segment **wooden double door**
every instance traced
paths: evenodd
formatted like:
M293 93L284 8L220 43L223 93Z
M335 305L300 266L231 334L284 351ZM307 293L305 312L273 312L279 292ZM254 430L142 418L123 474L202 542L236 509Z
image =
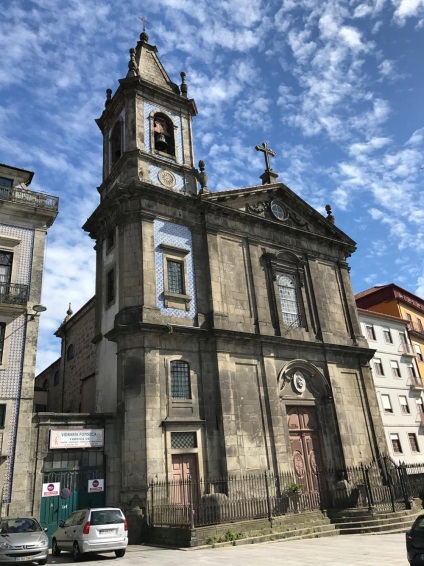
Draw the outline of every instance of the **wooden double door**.
M320 445L320 432L315 407L311 406L287 406L286 409L294 472L296 479L296 483L301 484L304 492L309 492L318 491L318 482L317 469L322 468L322 459Z

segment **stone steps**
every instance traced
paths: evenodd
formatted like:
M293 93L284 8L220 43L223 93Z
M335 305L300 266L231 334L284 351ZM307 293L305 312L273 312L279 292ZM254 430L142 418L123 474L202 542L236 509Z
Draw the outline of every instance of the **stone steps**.
M422 511L402 511L393 513L385 513L374 515L352 516L340 518L332 518L332 522L342 535L351 534L375 534L403 532L407 530L412 524L416 517L422 513Z

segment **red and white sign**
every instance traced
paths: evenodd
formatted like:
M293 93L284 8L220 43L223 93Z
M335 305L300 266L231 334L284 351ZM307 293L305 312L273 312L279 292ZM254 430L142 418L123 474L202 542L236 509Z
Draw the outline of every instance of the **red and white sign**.
M88 491L89 493L98 492L103 492L104 490L104 479L95 479L91 480L88 480Z
M42 489L42 497L47 497L58 496L60 493L60 482L56 482L58 483L44 483Z

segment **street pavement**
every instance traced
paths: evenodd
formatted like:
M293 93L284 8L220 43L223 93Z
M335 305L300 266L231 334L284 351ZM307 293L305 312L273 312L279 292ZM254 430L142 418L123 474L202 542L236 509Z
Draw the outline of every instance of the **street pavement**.
M91 566L99 564L106 566L112 560L118 566L208 566L310 566L408 566L405 547L405 535L401 533L383 535L344 535L322 538L293 541L252 544L230 547L175 550L141 545L130 545L124 558L115 559L114 554L108 554L84 557L86 562ZM49 556L48 564L60 566L73 563L72 555L63 552L60 557Z

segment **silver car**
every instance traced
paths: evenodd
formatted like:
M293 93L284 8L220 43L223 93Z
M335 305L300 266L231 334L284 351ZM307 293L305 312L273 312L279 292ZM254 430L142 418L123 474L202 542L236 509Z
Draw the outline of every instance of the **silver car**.
M63 522L59 526L52 536L52 555L59 556L62 550L72 552L75 561L80 561L85 553L102 552L115 552L116 557L124 557L128 541L128 526L124 515L119 508L94 508L75 511Z
M7 517L5 518L0 518L0 562L8 563L17 562L37 562L41 565L47 564L48 550L48 537L36 519L29 517L19 517L15 518Z

